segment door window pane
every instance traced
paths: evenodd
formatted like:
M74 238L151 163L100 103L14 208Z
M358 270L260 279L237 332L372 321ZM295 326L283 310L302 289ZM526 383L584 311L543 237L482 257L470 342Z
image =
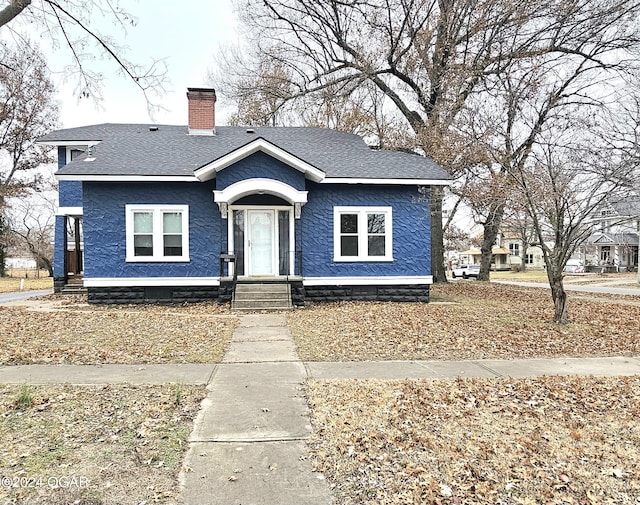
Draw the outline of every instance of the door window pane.
M244 275L244 224L245 210L233 210L233 231L234 253L236 257L234 267L236 269L237 275Z
M290 270L290 257L291 251L289 234L290 228L290 210L278 210L278 217L279 255L279 275L288 275Z

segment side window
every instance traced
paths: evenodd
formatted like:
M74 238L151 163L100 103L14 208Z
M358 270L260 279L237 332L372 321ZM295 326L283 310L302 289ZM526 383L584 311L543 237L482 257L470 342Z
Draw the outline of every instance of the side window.
M392 261L392 212L391 207L334 207L334 261Z
M169 205L165 206L126 205L126 261L130 262L153 261L189 261L188 218L188 206Z

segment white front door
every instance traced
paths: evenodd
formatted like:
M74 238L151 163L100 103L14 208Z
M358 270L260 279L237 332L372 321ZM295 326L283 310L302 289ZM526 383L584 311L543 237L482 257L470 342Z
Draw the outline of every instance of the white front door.
M276 233L275 210L247 210L248 223L246 236L248 256L247 259L248 275L276 275Z

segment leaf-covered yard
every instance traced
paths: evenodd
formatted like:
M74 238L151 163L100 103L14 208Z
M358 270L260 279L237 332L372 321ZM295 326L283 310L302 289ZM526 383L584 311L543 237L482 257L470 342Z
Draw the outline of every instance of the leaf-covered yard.
M611 504L636 505L640 496L640 376L619 378L549 377L521 380L501 379L416 380L394 381L310 381L307 387L315 432L310 445L316 470L324 472L340 505L355 504L389 505L405 503L444 504Z
M48 311L9 307L0 307L0 331L2 338L0 349L0 364L60 363L77 364L106 363L195 363L216 362L220 360L226 349L237 320L228 314L228 310L214 303L204 303L185 306L141 306L105 307L66 305Z
M475 282L462 282L434 286L431 293L433 304L408 303L342 302L310 305L287 316L301 359L313 361L348 361L371 360L523 358L571 356L639 355L638 323L640 319L640 300L588 295L589 299L570 293L569 310L573 322L568 325L553 324L553 306L548 290Z
M59 505L76 503L102 505L153 503L175 503L178 495L177 478L181 469L185 444L202 399L206 393L204 386L171 385L153 386L30 386L0 385L0 503L43 503Z

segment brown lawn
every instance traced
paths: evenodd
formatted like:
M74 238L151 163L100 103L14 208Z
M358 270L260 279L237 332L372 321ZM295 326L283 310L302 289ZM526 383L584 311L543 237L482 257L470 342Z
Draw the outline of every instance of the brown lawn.
M30 386L0 385L0 503L45 503L50 505L77 504L109 505L151 503L175 503L178 493L177 478L181 469L185 444L206 389L202 386L171 385L153 386Z
M307 387L314 429L310 447L316 469L325 473L339 505L354 504L388 505L401 503L490 505L497 504L601 504L636 505L640 496L640 376L619 378L551 377L520 380L502 379L416 380L392 381L310 381Z
M288 313L288 322L302 360L318 361L345 361L372 360L522 358L573 356L640 355L639 322L640 318L640 301L629 298L604 296L583 298L571 292L569 306L572 323L568 325L553 324L553 308L549 290L468 281L435 286L432 290L432 304L405 303L347 302L316 304Z
M56 305L57 309L47 311L18 308L0 307L0 332L3 344L0 348L0 363L7 364L51 363L85 364L96 363L190 363L216 362L220 360L226 349L237 320L228 314L228 309L212 302L185 306L96 306Z

